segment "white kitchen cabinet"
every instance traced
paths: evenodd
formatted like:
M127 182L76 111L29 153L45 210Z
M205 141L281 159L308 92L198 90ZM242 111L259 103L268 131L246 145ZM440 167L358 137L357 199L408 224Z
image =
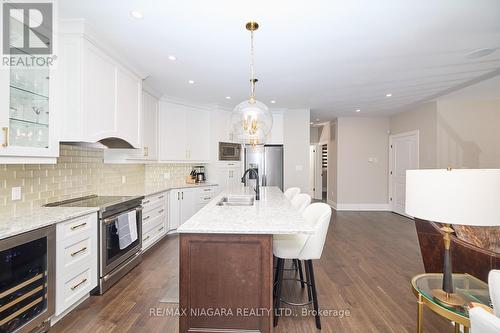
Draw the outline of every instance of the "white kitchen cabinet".
M143 252L147 251L152 246L164 237L166 234L168 226L168 216L167 211L168 201L168 192L154 194L144 198L142 202L143 209L142 214L142 248Z
M242 169L241 162L236 161L234 162L219 162L218 167L218 172L217 181L221 189L233 188L234 187L241 186Z
M284 118L283 113L279 112L274 112L272 113L273 119L273 125L270 133L266 141L266 144L284 144L283 129L283 122Z
M57 70L44 68L13 68L0 70L0 164L13 163L23 164L36 163L56 163L56 158L59 154L59 147L57 139L56 110L56 91L54 87L57 83Z
M169 229L172 230L176 229L185 222L192 216L195 214L199 206L198 204L199 198L198 193L196 188L183 188L181 189L175 189L170 191L169 196Z
M59 58L58 69L61 73L61 83L58 87L58 93L61 97L61 118L59 134L61 141L94 142L107 138L116 138L124 140L136 148L141 148L142 132L141 96L142 92L142 79L100 48L89 38L83 27L79 30L74 28L71 32L63 32L59 39Z
M88 296L91 290L97 286L98 266L98 229L97 212L59 223L56 227L56 282L55 316L52 320L52 324L60 319L77 304Z
M173 162L203 162L209 160L209 111L196 108L163 101L161 100L159 114L159 160L164 162L168 161Z

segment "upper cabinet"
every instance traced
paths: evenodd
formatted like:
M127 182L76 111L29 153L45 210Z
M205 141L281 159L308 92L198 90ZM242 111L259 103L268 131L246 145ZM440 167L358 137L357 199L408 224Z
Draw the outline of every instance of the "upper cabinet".
M273 125L270 133L267 138L266 143L267 144L282 144L284 143L283 134L283 113L281 112L274 112L272 113L273 119Z
M164 101L161 100L159 114L159 160L163 162L207 162L210 157L209 151L210 127L209 111L197 108Z
M0 164L9 163L55 163L59 150L56 134L55 116L55 92L54 85L56 81L56 70L47 68L13 68L0 69Z
M62 122L60 132L60 141L96 142L103 139L112 138L117 138L125 141L135 148L142 148L142 118L141 107L142 81L139 77L97 46L83 31L71 31L61 35L59 48L60 56L59 68L62 78L59 88L62 97Z

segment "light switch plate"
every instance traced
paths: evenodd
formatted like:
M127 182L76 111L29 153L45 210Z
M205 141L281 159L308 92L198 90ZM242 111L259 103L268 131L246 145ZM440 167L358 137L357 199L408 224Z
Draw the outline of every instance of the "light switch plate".
M21 200L22 190L21 192L21 187L12 187L11 196L12 201Z

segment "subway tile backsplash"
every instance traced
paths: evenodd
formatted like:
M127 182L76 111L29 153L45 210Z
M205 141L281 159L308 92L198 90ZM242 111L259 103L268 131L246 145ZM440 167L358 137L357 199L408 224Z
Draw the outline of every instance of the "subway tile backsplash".
M103 164L103 150L101 149L69 145L60 145L60 156L55 165L0 165L0 213L14 213L19 210L41 206L47 203L91 194L128 192L146 185L170 185L182 183L191 170L193 165L184 164ZM11 201L11 187L21 187L22 193L21 200ZM165 174L170 177L167 180ZM125 183L121 183L124 177Z

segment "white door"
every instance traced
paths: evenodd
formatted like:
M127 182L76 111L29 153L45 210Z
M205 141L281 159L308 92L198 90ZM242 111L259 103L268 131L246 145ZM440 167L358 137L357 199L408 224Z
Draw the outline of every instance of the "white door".
M160 102L159 121L159 159L162 161L183 161L187 160L186 137L186 108L184 107L169 103L164 102Z
M143 147L142 158L149 160L156 160L157 156L157 146L158 108L158 100L154 97L148 93L144 92L142 96L143 98Z
M196 189L183 189L179 192L181 192L181 201L180 220L180 224L183 224L185 222L195 214L197 205L196 199L198 199L197 193Z
M195 109L187 109L186 114L186 135L187 155L187 159L194 161L208 161L210 157L209 154L209 144L210 140L209 125L210 123L209 112Z
M136 148L142 148L142 141L141 124L142 119L141 114L141 99L142 83L140 79L130 72L121 67L117 67L116 93L117 113L118 136L125 139Z
M404 133L390 136L390 163L389 180L390 198L389 198L392 211L406 216L405 209L406 174L406 170L419 169L419 135L418 131Z

